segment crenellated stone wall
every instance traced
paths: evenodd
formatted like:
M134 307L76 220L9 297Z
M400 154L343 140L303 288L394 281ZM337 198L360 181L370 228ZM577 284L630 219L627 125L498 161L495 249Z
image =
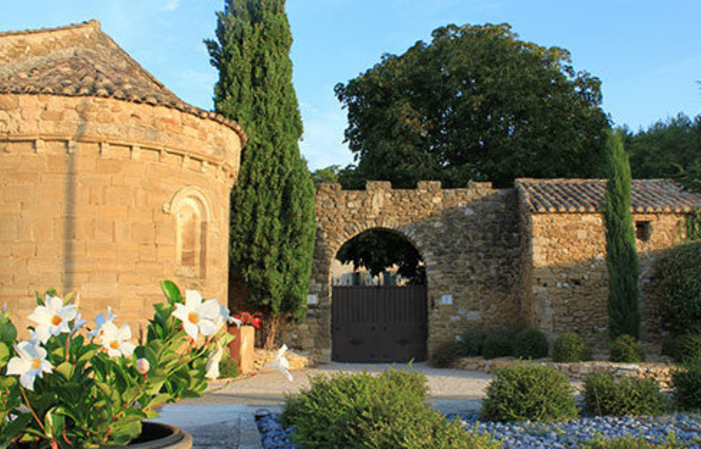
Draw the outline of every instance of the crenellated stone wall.
M158 283L167 278L178 282L181 287L200 289L206 297L223 299L227 296L229 193L237 175L243 135L238 131L216 121L167 107L121 101L109 98L0 94L0 304L7 302L18 327L30 324L24 320L35 306L34 293L52 287L64 293L74 289L80 292L83 314L89 319L113 305L121 323L144 323L152 313L151 303L163 300Z
M513 189L494 190L489 183L472 183L465 189L442 189L439 182L419 182L416 189L393 189L389 182L368 182L365 190L342 190L339 184L320 185L316 199L318 229L310 294L318 303L309 305L309 312L305 323L292 329L286 337L289 344L302 349L310 350L317 361L328 361L331 356L331 264L341 246L362 232L373 229L385 229L399 233L412 243L421 254L426 265L428 298L428 340L429 354L440 344L469 329L480 330L518 327L522 325L517 285L519 254L518 216L516 194ZM452 305L441 304L442 295L452 295Z

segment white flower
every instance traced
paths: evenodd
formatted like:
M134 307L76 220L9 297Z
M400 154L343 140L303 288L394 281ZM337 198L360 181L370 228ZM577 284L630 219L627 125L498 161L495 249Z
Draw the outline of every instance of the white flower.
M220 305L220 311L217 320L216 324L217 328L217 331L221 329L225 324L236 324L237 328L241 326L241 320L237 319L230 315L229 308L223 305Z
M220 305L216 299L211 299L204 302L201 295L197 291L191 290L186 290L186 301L184 305L180 303L176 304L176 309L173 313L174 316L182 321L185 332L194 340L200 333L205 336L214 335L218 330L218 326L222 319L221 314Z
M45 344L51 336L55 336L61 333L71 333L69 322L75 319L77 312L74 305L63 306L63 301L60 297L56 297L46 294L45 306L37 306L34 311L28 318L34 321L38 324L36 331L36 336L41 342Z
M20 357L13 357L9 362L7 366L7 375L20 375L20 384L25 388L32 391L34 390L34 383L37 376L42 378L44 373L51 373L52 369L51 365L46 359L47 353L45 349L41 347L39 341L23 341L14 346L19 356Z
M220 374L219 365L223 356L223 349L221 345L217 344L217 349L209 355L206 367L206 372L205 377L213 380L218 378Z
M106 323L111 323L116 317L116 315L112 314L112 307L108 305L108 309L106 313L102 313L96 316L95 321L95 328L87 334L90 337L94 337L98 335L102 328Z
M262 367L262 370L269 368L274 368L284 375L289 381L293 381L293 377L288 370L290 365L288 360L284 356L284 354L288 349L286 345L283 345L279 350L276 359Z
M142 375L146 375L150 369L150 364L148 360L144 358L139 358L136 362L136 369L138 373Z
M73 328L71 331L71 335L72 335L79 330L88 323L84 320L82 318L82 313L79 311L77 311Z
M128 341L133 337L129 325L124 325L120 330L112 321L105 323L102 327L101 344L111 358L120 356L131 357L136 346Z

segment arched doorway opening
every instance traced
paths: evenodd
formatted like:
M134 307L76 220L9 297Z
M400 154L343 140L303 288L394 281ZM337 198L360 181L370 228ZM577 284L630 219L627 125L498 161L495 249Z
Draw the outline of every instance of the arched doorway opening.
M375 228L364 232L345 242L337 252L331 268L332 300L332 359L341 362L393 362L424 361L427 355L427 288L425 268L422 256L412 242L405 236L393 230Z

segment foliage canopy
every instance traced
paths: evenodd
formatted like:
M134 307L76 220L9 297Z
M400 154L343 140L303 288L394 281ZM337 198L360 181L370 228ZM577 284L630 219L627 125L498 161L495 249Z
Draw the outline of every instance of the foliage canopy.
M390 180L395 187L413 187L418 180L441 180L445 187L464 186L468 180L489 180L500 186L509 185L515 177L582 177L598 175L604 154L605 132L609 121L599 106L601 102L600 81L586 72L574 72L568 51L555 47L547 48L520 40L507 24L486 26L451 25L435 29L431 43L418 42L401 56L385 55L379 64L345 84L338 84L335 89L337 97L348 110L349 126L344 133L358 165L341 172L341 181L348 188L362 188L365 180Z

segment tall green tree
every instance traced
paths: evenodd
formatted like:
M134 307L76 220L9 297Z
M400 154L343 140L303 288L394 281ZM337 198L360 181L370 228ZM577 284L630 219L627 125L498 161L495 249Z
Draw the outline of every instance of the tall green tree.
M676 117L657 122L649 127L634 134L629 131L625 130L625 141L626 147L631 155L631 167L634 178L675 178L688 187L701 192L701 116L692 119L684 114L678 114Z
M241 124L250 138L242 152L240 173L231 197L231 275L242 282L248 291L246 299L270 317L266 345L272 345L278 325L287 317L300 321L306 316L306 296L310 281L315 233L314 216L314 187L305 161L301 158L298 143L303 131L297 98L292 83L292 65L289 55L292 39L285 10L285 0L227 0L223 12L217 13L216 40L205 40L213 66L220 71L214 98L217 111Z
M619 132L610 134L607 145L608 173L604 209L604 217L606 237L606 259L609 280L608 297L609 331L611 340L626 334L639 339L641 315L639 303L638 278L639 274L638 259L635 243L635 234L631 209L631 172L629 158L624 149Z
M436 29L429 44L420 41L400 56L385 55L377 65L346 83L336 85L336 95L347 110L349 123L344 135L356 157L356 165L341 173L340 181L348 187L363 188L365 180L390 180L395 187L413 187L418 180L441 180L446 187L462 187L470 180L489 180L500 186L509 186L515 177L581 177L598 176L605 159L605 133L609 120L600 107L601 102L600 81L586 72L573 70L568 51L557 47L546 48L519 39L507 24L487 26L448 26Z

